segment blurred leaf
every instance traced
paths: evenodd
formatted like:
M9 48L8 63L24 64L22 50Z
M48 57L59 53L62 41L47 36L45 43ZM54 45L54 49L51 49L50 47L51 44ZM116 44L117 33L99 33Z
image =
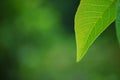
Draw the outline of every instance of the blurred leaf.
M118 0L117 12L116 23L116 30L119 43L120 43L120 0Z
M115 0L81 0L81 3L76 14L75 21L75 30L76 34L77 48L77 61L80 61L82 57L83 57L90 46L103 31L115 20L116 12L116 5L117 1Z

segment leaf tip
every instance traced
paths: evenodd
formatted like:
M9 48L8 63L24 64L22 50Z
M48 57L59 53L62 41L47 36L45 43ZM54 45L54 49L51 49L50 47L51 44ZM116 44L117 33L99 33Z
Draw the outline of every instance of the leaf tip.
M78 57L76 60L77 64L80 60Z
M76 62L80 62L83 56L84 55L80 55L80 53L77 53L77 55Z

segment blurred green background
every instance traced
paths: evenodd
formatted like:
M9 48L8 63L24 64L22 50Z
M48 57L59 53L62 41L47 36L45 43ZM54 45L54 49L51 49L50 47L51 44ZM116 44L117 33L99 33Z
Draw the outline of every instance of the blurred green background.
M104 32L101 35L95 42L91 47L81 62L77 63L76 62L76 47L74 27L74 17L80 0L27 0L0 0L0 80L120 80L120 51L116 37L115 32L115 25L114 23Z

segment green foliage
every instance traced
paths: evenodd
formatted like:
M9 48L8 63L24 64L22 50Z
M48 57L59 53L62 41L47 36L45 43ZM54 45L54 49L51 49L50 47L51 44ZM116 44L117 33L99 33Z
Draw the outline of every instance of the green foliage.
M119 43L120 43L120 0L118 0L117 11L116 24L116 31Z
M115 0L81 0L80 5L78 8L78 10L75 17L75 30L76 34L77 50L77 61L80 61L81 59L85 54L88 49L91 45L102 32L115 20L116 16L116 9L117 1Z
M87 56L80 62L82 63L75 63L75 57L76 49L73 26L73 20L79 0L0 0L0 55L0 71L1 73L0 80L120 80L120 49L119 49L114 30L114 25L112 25L97 39L96 43L92 46L88 52Z

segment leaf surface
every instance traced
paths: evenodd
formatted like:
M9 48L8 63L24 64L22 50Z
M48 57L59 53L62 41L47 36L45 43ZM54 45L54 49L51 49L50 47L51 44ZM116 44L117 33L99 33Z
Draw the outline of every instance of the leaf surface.
M77 62L80 61L87 51L88 49L91 45L102 32L114 21L116 17L115 18L116 14L116 9L117 1L115 0L81 0L80 4L77 11L75 18L75 31L76 35L77 51Z
M118 0L117 8L117 12L116 23L116 31L119 43L120 45L120 0Z

